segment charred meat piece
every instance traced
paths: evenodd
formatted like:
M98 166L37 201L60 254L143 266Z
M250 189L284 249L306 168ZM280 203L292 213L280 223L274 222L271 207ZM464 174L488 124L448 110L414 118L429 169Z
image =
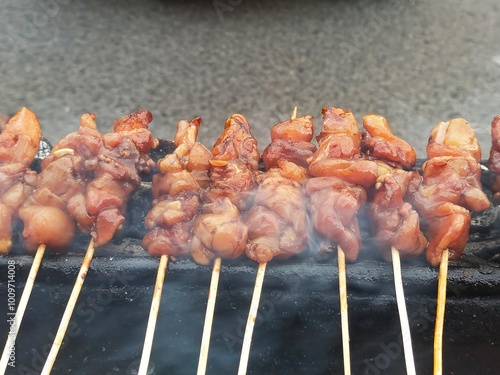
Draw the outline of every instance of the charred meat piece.
M493 119L491 126L491 133L492 143L489 157L488 161L487 166L492 173L492 184L491 188L495 194L494 197L497 202L500 198L500 114Z
M70 134L60 140L49 155L45 157L42 163L42 170L38 178L36 189L23 205L20 210L20 215L24 223L25 247L29 250L35 250L39 244L45 244L50 250L58 252L67 251L75 232L75 220L81 228L90 227L92 220L85 208L85 194L88 182L91 176L85 168L85 161L98 153L102 145L102 136L98 131L95 122L95 115L88 113L81 116L79 131Z
M200 195L202 190L208 186L208 179L209 162L212 153L196 140L201 122L199 117L190 121L182 120L177 124L177 130L174 140L176 148L172 154L167 155L158 161L158 169L160 173L153 176L152 188L153 192L153 207L147 215L145 220L148 231L142 242L143 246L152 255L156 256L167 255L175 257L190 255L190 244L194 217L199 213L201 204Z
M125 219L123 215L126 208L126 203L132 194L141 185L141 175L149 173L155 165L148 154L150 150L156 147L158 142L152 135L148 128L149 123L153 120L150 111L142 110L114 121L114 131L103 136L103 142L98 154L85 162L85 169L92 172L94 176L88 186L85 199L86 209L88 213L93 219L90 231L97 247L109 242L116 232L120 230Z
M448 122L438 123L431 133L427 149L428 159L423 166L423 178L410 184L411 197L413 205L424 218L429 228L427 235L429 245L426 251L427 259L431 265L436 266L440 263L442 252L447 248L450 253L450 259L456 259L460 258L467 241L470 224L470 214L468 210L481 211L488 209L490 203L487 197L483 192L480 182L481 169L479 163L481 156L481 151L474 132L468 123L463 119L455 119Z
M19 112L12 117L3 127L3 131L0 135L0 254L8 253L11 249L12 245L12 221L17 217L19 208L32 192L36 183L37 178L36 173L28 169L37 154L39 143L41 139L41 129L36 115L27 108L22 108Z
M226 120L224 132L217 140L212 150L213 157L210 162L209 179L209 187L202 197L203 201L202 213L195 218L193 229L192 250L191 255L196 262L202 264L209 264L211 260L219 256L226 258L237 258L244 252L248 237L248 232L247 228L241 219L241 212L251 207L255 185L255 179L254 174L257 170L260 157L255 138L251 135L249 126L245 118L241 115L236 114Z

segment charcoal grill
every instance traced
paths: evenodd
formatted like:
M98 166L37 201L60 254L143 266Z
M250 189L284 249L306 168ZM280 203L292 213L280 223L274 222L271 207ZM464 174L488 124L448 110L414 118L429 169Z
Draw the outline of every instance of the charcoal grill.
M151 201L149 183L145 182L129 204L127 220L123 234L104 247L98 249L75 310L64 342L54 367L52 374L135 374L139 365L158 262L141 249L140 240L144 232L143 220ZM309 252L286 261L273 261L268 264L251 350L247 374L343 374L337 262L334 255L314 256ZM500 217L498 208L493 207L485 213L474 217L467 249L461 261L450 261L444 333L443 363L446 374L469 374L498 375L500 368ZM368 222L361 220L363 239L362 253L357 262L347 266L351 358L352 374L405 374L405 363L391 265L380 260L368 233ZM188 259L169 264L149 367L149 374L196 374L211 271L210 267L198 266ZM67 255L45 255L16 343L16 367L8 369L7 374L40 374L90 238L81 234L76 237ZM237 372L243 336L258 265L246 258L232 261L223 260L206 374L233 374ZM402 271L416 365L418 374L432 374L432 351L438 272L420 259L403 260ZM0 258L0 313L5 323L7 315L7 267L9 261L15 261L17 296L21 295L33 258L17 248L10 255ZM8 334L8 324L1 323L0 330L2 345ZM483 181L487 190L488 174L484 172Z

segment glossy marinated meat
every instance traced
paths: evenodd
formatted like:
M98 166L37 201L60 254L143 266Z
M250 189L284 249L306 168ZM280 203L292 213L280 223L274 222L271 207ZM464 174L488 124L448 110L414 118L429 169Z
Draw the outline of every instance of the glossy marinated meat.
M145 221L148 232L145 236L142 243L144 248L153 256L167 255L175 257L190 255L190 244L194 217L199 213L201 204L200 195L202 190L208 186L208 179L209 162L212 153L196 140L201 122L199 117L190 121L182 120L177 125L177 130L174 140L176 148L172 154L167 155L158 161L158 169L160 173L153 176L152 188L153 194L153 207L146 217Z
M305 185L307 194L310 198L310 215L312 223L317 232L322 236L320 246L321 251L332 251L331 245L338 245L344 250L345 254L346 260L353 261L357 259L361 246L361 242L357 216L359 210L366 203L366 191L360 186L349 183L335 177L318 177L309 179Z
M474 131L466 120L462 118L458 118L445 122L439 122L433 129L430 136L427 147L427 155L428 159L441 156L464 157L470 157L479 163L481 159L481 149Z
M361 148L364 154L371 158L382 160L387 163L395 167L410 169L415 165L416 159L416 153L412 146L403 140L394 135L387 120L382 116L374 114L370 114L363 117L363 127L367 131L363 133L361 144Z
M240 159L242 163L246 165L251 171L257 171L260 158L257 142L251 134L249 125L245 117L239 114L234 114L226 120L224 130L213 146L212 152L214 160L227 161L232 161L236 159Z
M311 143L314 134L314 130L312 116L305 116L287 120L273 126L271 130L271 143L267 146L263 152L262 157L266 171L273 167L277 167L279 161L286 160L294 163L305 168L308 166L307 160L311 157L316 150L316 146Z
M257 147L257 142L251 134L249 126L245 118L241 115L233 115L226 121L224 132L216 142L212 151L213 158L210 162L209 179L209 187L202 197L203 201L202 213L195 218L191 246L193 259L199 264L209 264L211 260L217 257L232 258L238 258L244 251L248 237L248 231L241 219L241 212L251 207L255 185L254 173L257 169L260 156Z
M41 127L35 114L26 108L23 108L15 115L3 126L3 130L0 136L0 254L8 253L11 249L12 245L12 222L18 215L18 209L32 192L36 183L37 178L36 173L28 169L37 154L39 143L41 139Z
M306 184L306 191L311 201L310 212L315 230L321 235L320 251L331 251L332 245L338 245L344 250L347 260L354 261L358 256L361 244L357 215L358 211L364 204L366 200L366 193L365 189L373 185L379 175L387 173L390 168L385 163L367 159L361 152L361 135L358 124L351 111L332 107L323 108L323 124L321 132L317 138L319 146L317 150L309 160L309 172L313 177Z
M271 142L264 151L262 156L266 170L258 173L256 178L258 185L253 205L246 216L245 223L248 228L249 241L245 250L247 256L260 263L266 263L274 257L282 259L289 257L304 250L308 241L307 220L307 209L306 198L303 186L308 176L307 168L307 160L317 148L311 142L314 132L312 116L305 116L278 123L271 128Z
M125 219L123 215L126 208L126 203L132 194L141 185L141 174L146 174L150 172L155 164L148 154L150 150L156 147L158 142L147 128L152 119L152 114L144 109L114 121L114 131L103 136L103 143L98 154L85 162L85 168L93 173L93 178L88 185L85 202L88 214L93 217L93 223L90 229L96 248L110 241L116 232L120 230Z
M94 114L82 114L79 130L64 137L55 145L52 151L42 162L42 170L38 178L36 189L30 198L26 200L20 210L20 215L24 223L25 247L29 250L35 250L39 244L45 244L50 250L58 252L67 251L75 232L75 219L82 228L91 225L92 221L85 209L85 193L88 181L92 177L85 169L85 161L98 153L102 144L102 136L97 130Z
M486 210L490 204L489 200L482 190L480 182L481 170L478 162L481 157L480 149L472 129L464 119L456 119L446 123L441 122L433 129L427 150L428 154L428 160L423 166L423 175L421 180L413 182L410 187L412 202L417 211L424 217L429 227L427 235L429 243L426 253L428 261L434 266L439 265L443 250L449 249L451 259L459 259L466 245L470 223L470 214L467 210L478 211Z
M255 197L253 206L249 211L245 221L248 228L249 242L246 247L245 252L248 257L260 263L265 263L276 257L281 259L289 257L304 250L308 241L307 230L307 211L306 198L302 186L307 178L307 170L291 162L281 161L278 165L265 172L259 173L257 177L258 186Z
M492 173L492 184L491 188L495 194L494 196L495 200L499 200L500 196L500 114L493 119L491 126L491 133L492 143L489 157L488 161L487 166Z
M395 169L392 173L380 177L377 182L375 191L369 208L369 212L373 227L374 239L380 252L384 258L389 261L391 258L391 247L395 247L402 255L409 257L414 257L420 255L424 250L427 244L427 240L424 236L420 229L420 220L418 214L407 200L408 187L411 181L419 178L418 172L410 172L399 169Z
M323 124L321 132L316 138L318 142L318 149L308 161L310 174L315 177L328 176L337 177L347 182L366 187L372 186L380 172L377 163L362 156L360 147L361 145L361 135L358 124L352 112L342 109L331 107L323 108Z
M408 143L394 135L386 119L380 115L371 114L363 116L363 126L366 131L362 136L361 147L366 156L387 165L383 168L379 168L382 173L378 176L375 187L371 192L371 203L368 210L372 225L372 230L375 242L382 256L387 260L391 260L391 247L396 248L403 256L414 257L422 253L427 245L427 241L420 229L420 222L418 214L409 202L407 197L408 187L411 181L419 178L418 172L406 172L400 168L412 168L416 161L416 152Z

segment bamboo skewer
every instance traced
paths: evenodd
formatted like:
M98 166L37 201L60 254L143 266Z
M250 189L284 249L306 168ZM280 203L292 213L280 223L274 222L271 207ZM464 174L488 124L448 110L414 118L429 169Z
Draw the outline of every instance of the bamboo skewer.
M139 368L138 371L138 375L146 375L147 373L154 335L159 310L161 301L163 286L168 264L168 255L161 255L159 263L152 301L149 317L145 336L145 340Z
M345 255L343 250L338 245L338 262L339 284L340 307L341 319L342 338L343 350L344 372L345 375L351 375L350 356L349 339L348 316L347 290L346 281L346 270Z
M206 371L208 356L213 320L216 301L221 265L221 258L217 257L214 262L208 298L206 314L204 324L198 367L197 371L197 375L204 375Z
M238 375L245 375L247 370L252 337L258 310L264 277L267 263L260 263L258 269L250 309L243 340L239 366ZM290 117L292 120L296 118L298 108L295 106Z
M267 263L260 263L258 269L251 304L246 326L243 340L242 349L238 371L238 375L245 375L247 371L251 342L254 327L257 315L263 283Z
M434 375L442 375L443 371L442 368L442 352L443 336L444 318L446 299L447 278L449 253L448 249L445 249L442 255L441 260L438 279L437 306L434 339Z
M395 247L391 247L392 261L394 277L396 296L401 326L406 367L408 375L416 375L411 336L405 300L402 278L400 257L399 252Z
M57 332L52 346L44 366L40 375L49 375L55 362L59 350L61 346L75 306L93 258L95 248L93 238L90 242L85 255L79 272L62 318Z
M0 362L0 373L5 373L8 363L11 350L14 346L19 329L32 291L36 277L42 261L46 248L45 244L40 244L37 250L24 288L15 314L13 327L10 331L6 344L4 348Z

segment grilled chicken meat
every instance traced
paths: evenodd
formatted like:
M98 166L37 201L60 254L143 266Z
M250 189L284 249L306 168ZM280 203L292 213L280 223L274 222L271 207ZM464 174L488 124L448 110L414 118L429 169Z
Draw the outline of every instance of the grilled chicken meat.
M177 130L174 140L176 150L158 161L158 169L160 173L153 176L152 188L153 194L153 207L146 217L145 221L148 232L143 240L142 245L150 254L155 256L166 255L176 257L190 255L190 244L194 217L199 213L201 204L200 195L201 191L208 186L208 179L209 161L212 156L210 151L196 140L201 122L199 117L190 121L182 120L177 124Z
M440 263L442 253L447 248L450 253L450 259L459 259L467 242L471 218L469 210L476 211L486 210L490 204L489 200L482 190L480 182L481 169L479 163L481 156L481 149L469 124L463 119L455 119L448 122L439 122L431 133L427 149L428 159L423 166L423 177L410 185L412 202L416 209L425 219L429 228L427 235L429 243L426 253L427 259L431 265L436 266Z
M419 175L416 171L411 172L400 169L394 169L391 173L381 176L377 181L376 188L370 205L369 212L373 225L375 242L382 256L388 261L391 259L391 247L395 248L403 255L409 257L414 257L420 255L424 250L427 244L427 240L421 231L419 215L408 201L408 188L412 180L419 179Z
M488 161L487 166L492 173L492 185L491 187L494 193L494 197L497 202L500 197L500 115L497 115L493 120L491 124L491 133L492 143L489 157Z
M210 183L208 188L202 197L203 201L202 212L195 219L193 227L193 238L191 244L191 255L196 262L202 264L209 264L211 260L219 256L226 258L237 258L244 252L248 237L248 231L241 219L241 212L248 209L251 205L253 197L252 192L255 188L255 179L254 175L257 170L260 156L255 138L251 135L249 126L245 118L241 115L236 114L226 120L224 132L217 140L212 150L213 157L210 161L209 179Z
M262 155L266 171L258 173L256 177L258 185L253 205L246 216L245 222L248 228L249 241L245 250L247 256L260 263L266 263L274 257L281 258L287 258L304 250L307 243L307 212L306 197L302 187L308 176L306 168L308 159L316 148L311 142L314 132L313 124L311 115L292 119L274 125L271 131L271 142Z
M363 116L363 126L366 131L362 135L361 148L364 154L369 157L383 161L394 167L410 169L416 164L416 153L412 146L403 140L394 135L387 120L383 116L372 114Z
M126 208L126 203L132 194L141 185L141 175L149 173L155 165L154 161L148 156L149 151L157 146L158 142L152 135L148 128L149 123L153 120L150 111L141 109L130 115L119 119L114 122L114 131L103 136L103 142L98 154L85 162L85 168L93 173L93 177L88 186L86 194L86 210L93 220L90 230L96 247L100 246L110 241L116 232L120 230L125 219L123 215Z
M41 138L41 127L35 114L26 108L23 108L6 123L0 136L0 254L8 253L11 249L12 245L12 221L17 217L19 208L32 192L35 185L37 177L35 172L28 169L36 156Z
M314 178L309 179L306 184L306 191L311 201L311 216L314 227L323 237L319 248L323 251L330 250L333 243L337 244L344 250L347 261L354 261L358 256L361 244L357 215L358 211L364 204L366 200L366 192L364 188L373 185L378 175L387 169L385 163L364 159L360 149L361 143L361 134L356 120L352 112L342 109L329 107L323 109L323 126L321 132L317 138L319 145L318 149L309 160L309 172Z
M407 172L400 168L412 168L416 161L416 152L408 143L393 134L388 122L385 118L379 115L370 114L363 117L363 126L366 131L362 136L361 147L367 156L387 164L387 168L380 168L383 172L377 179L368 212L371 219L376 244L382 256L387 260L391 260L391 247L395 247L400 253L406 256L417 256L422 253L427 245L427 241L420 229L420 222L418 214L409 202L407 197L408 187L411 181L419 178L418 172Z
M264 150L262 154L265 169L268 170L273 167L277 167L280 160L285 160L296 164L307 169L308 164L307 161L313 154L316 150L316 146L311 143L314 134L314 130L312 116L304 116L298 118L286 120L273 126L271 130L271 142Z
M305 185L307 194L310 198L310 215L312 223L316 231L323 236L324 240L319 244L321 251L331 251L331 242L338 244L345 252L346 260L353 261L357 259L361 245L361 241L357 215L359 210L366 203L366 191L361 186L346 182L336 177L318 177L309 179Z
M38 178L37 188L20 209L20 215L24 223L25 247L29 250L35 250L39 244L45 244L50 249L57 252L66 251L75 233L75 219L81 227L90 226L92 221L85 208L85 195L87 184L91 176L85 168L85 161L98 153L102 145L102 136L98 131L95 122L95 115L88 113L81 116L79 130L64 137L55 145L52 151L42 162L42 170Z
M339 178L344 181L365 187L373 186L378 175L380 175L379 166L375 161L364 158L361 152L361 135L357 121L351 111L332 107L327 107L322 109L323 117L323 124L321 132L316 138L318 142L318 149L308 161L310 175L317 177L323 177L330 176Z

